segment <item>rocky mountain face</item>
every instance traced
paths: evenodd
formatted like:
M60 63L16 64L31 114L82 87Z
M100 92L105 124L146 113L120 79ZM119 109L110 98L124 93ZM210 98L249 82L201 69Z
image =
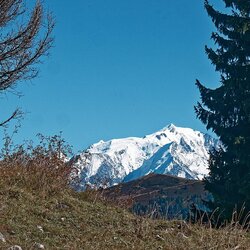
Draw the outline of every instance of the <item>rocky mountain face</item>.
M82 152L71 159L78 171L79 183L78 189L83 191L87 186L104 187L112 186L122 182L127 182L144 176L150 173L163 174L168 174L189 179L201 179L208 174L208 151L213 147L219 147L219 141L211 137L211 136L189 128L182 128L171 124L155 133L145 136L142 138L134 137L110 140L106 142L102 141L94 144Z

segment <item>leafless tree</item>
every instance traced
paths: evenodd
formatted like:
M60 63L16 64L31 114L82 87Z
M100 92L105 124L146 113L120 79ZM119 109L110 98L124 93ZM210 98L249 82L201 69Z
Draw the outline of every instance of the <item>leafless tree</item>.
M23 0L0 0L0 94L8 90L13 90L19 81L32 79L37 76L38 72L37 65L40 61L42 56L47 56L49 48L52 46L53 39L51 35L54 27L54 21L52 15L44 12L44 8L40 1L37 1L36 4L29 14L28 9L25 5ZM22 112L18 109L13 112L11 116L4 121L0 122L0 126L6 125L9 121L18 117Z

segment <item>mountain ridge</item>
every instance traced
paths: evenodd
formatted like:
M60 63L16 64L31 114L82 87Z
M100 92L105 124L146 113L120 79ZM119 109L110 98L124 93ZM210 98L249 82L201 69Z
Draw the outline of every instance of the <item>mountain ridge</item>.
M207 134L188 128L176 127L173 123L154 133L142 137L131 137L106 141L100 141L92 145L78 155L72 158L73 163L78 171L78 175L80 182L78 189L84 189L88 186L99 187L106 187L115 185L124 181L130 181L151 173L164 174L169 174L190 179L201 179L208 174L207 163L209 157L208 152L212 147L217 148L220 144L218 140Z

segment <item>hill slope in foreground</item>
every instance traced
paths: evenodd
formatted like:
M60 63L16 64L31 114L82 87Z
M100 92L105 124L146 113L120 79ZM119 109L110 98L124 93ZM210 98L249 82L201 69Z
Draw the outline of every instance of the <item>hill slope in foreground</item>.
M33 172L27 171L18 167L9 170L1 169L0 174L0 249L15 249L10 246L18 245L23 249L126 249L214 249L249 249L250 241L249 236L243 230L232 227L216 230L197 224L193 225L180 221L153 220L146 218L136 216L123 209L119 208L104 201L99 198L97 193L92 191L79 193L73 191L66 187L63 188L53 174L45 173L38 169Z

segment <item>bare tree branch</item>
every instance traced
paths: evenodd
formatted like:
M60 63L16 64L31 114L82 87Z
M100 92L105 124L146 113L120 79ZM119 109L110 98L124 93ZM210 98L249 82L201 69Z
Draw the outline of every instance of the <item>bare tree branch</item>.
M14 119L18 119L22 118L23 114L23 113L20 109L16 109L9 118L4 121L0 122L0 127L3 127L7 125L10 121Z
M25 15L25 19L27 15L27 10L24 5L22 0L0 0L0 92L15 88L16 84L20 81L25 80L29 80L37 76L38 72L36 65L41 62L41 57L48 55L48 52L53 42L52 33L54 26L54 21L52 15L45 15L42 4L38 0L32 11L30 17L27 21L20 24L19 20ZM0 127L4 125L15 117L15 112L4 122L0 123ZM13 27L12 22L16 25Z

